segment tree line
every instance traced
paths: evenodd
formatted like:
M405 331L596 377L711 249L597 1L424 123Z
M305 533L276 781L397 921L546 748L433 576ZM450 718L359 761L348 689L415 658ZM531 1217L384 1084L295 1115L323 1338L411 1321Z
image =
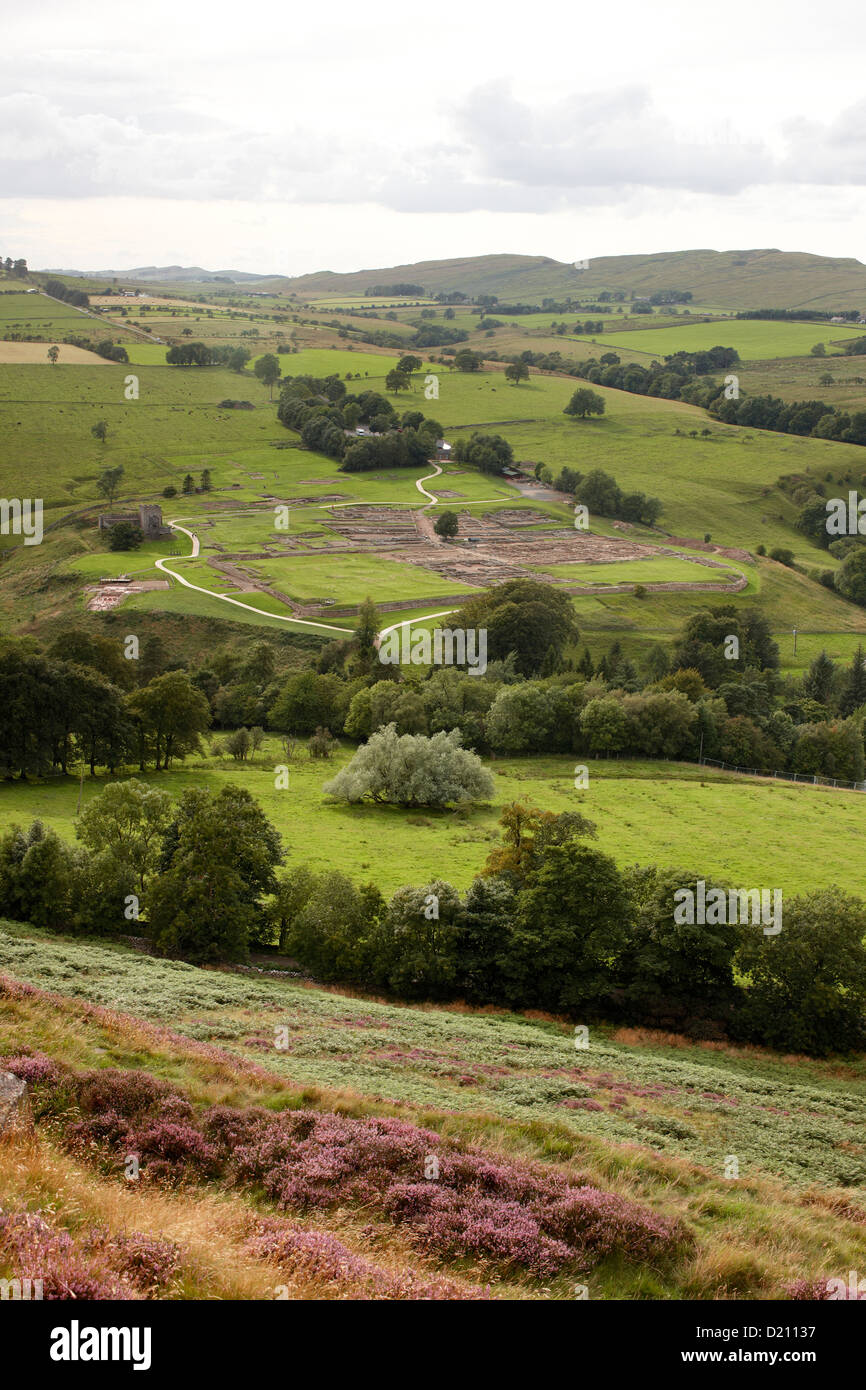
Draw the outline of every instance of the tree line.
M483 675L455 667L382 665L375 641L382 622L371 600L364 601L354 636L338 643L296 638L285 648L258 641L247 654L225 648L194 667L167 660L158 637L145 638L138 660L125 659L122 641L70 629L43 651L31 638L5 639L0 654L0 775L11 779L75 774L82 765L115 773L131 768L163 770L198 750L208 730L270 730L291 739L320 737L325 755L334 736L363 742L391 724L399 736L458 732L464 749L486 755L572 754L587 757L611 755L693 761L702 755L752 769L863 781L866 668L860 647L844 667L819 652L803 677L780 674L778 651L762 613L733 604L714 605L689 617L672 648L654 642L632 659L617 642L595 661L583 650L569 595L537 581L514 580L468 599L449 621L454 630L486 632L487 668Z
M501 838L464 896L445 879L399 889L388 901L372 882L358 886L338 870L317 874L303 864L284 870L285 846L259 804L243 788L189 789L176 799L141 782L111 783L78 817L74 847L37 821L26 830L14 826L0 840L0 914L52 930L109 935L146 931L158 953L200 963L243 962L252 947L273 947L293 958L319 981L375 990L406 1001L463 999L472 1005L549 1011L582 1023L605 1020L675 1029L699 1038L732 1039L821 1056L866 1044L866 904L835 887L786 900L780 932L769 937L754 913L726 912L724 921L688 924L675 909L681 895L701 882L730 902L728 887L711 871L643 865L622 870L593 844L597 827L576 811L556 815L520 801L503 808Z
M51 297L68 303L76 307L89 307L89 297L84 291L67 286L63 282L56 279L50 278L44 284L45 293Z

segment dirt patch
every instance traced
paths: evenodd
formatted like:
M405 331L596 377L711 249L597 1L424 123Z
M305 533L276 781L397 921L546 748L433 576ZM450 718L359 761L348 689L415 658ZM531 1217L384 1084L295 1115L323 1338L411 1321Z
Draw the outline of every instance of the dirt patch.
M168 579L156 579L152 580L108 583L89 590L91 597L86 604L89 611L100 612L108 611L116 607L131 594L171 588Z

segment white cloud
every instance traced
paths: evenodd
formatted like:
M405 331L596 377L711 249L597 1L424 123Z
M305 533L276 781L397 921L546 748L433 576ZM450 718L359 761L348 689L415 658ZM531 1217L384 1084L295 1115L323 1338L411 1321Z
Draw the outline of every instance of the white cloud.
M851 103L843 77L861 68L863 27L856 0L826 0L818 29L808 0L729 0L723 11L702 13L690 0L667 0L661 10L640 0L564 12L556 0L535 0L530 11L504 0L499 10L447 0L410 18L399 0L374 0L365 8L335 0L325 9L260 0L252 25L226 0L150 0L144 9L129 9L109 0L44 0L5 16L0 80L0 191L19 221L31 227L45 264L81 261L63 248L90 221L93 248L85 262L127 264L160 258L147 247L162 234L157 219L170 219L172 258L256 268L309 253L313 264L387 264L392 244L398 261L478 250L521 250L572 258L606 250L720 244L774 245L792 237L795 246L859 255L855 223L835 225L829 208L862 208L866 176L866 102ZM38 226L51 206L52 227Z

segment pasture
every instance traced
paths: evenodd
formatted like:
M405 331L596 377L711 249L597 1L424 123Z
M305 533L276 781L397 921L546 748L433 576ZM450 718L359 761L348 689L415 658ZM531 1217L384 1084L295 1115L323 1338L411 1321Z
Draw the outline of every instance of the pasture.
M847 339L863 335L863 328L817 323L805 323L731 319L727 321L693 324L685 320L673 325L640 331L633 330L612 334L607 330L603 347L617 351L627 361L629 351L643 352L659 359L679 351L701 351L716 346L734 347L744 361L764 360L809 355L813 344L824 342L829 353L835 344L842 344Z
M351 757L355 747L346 743L327 764L309 759L304 749L289 763L289 789L275 789L275 767L286 760L278 738L270 734L256 760L242 764L220 756L193 757L166 773L133 774L175 795L192 785L216 791L225 784L247 787L282 834L289 864L309 863L316 871L336 866L360 882L373 877L384 891L443 878L467 889L498 837L498 818L503 804L526 797L550 811L578 810L598 825L598 846L622 865L656 863L718 877L734 886L774 885L791 894L837 884L854 894L866 895L866 866L850 852L861 831L866 794L765 779L753 779L686 764L623 760L578 760L576 756L502 757L488 761L497 786L494 803L452 810L415 812L388 805L332 803L321 788ZM0 783L0 829L41 818L72 841L79 788L77 776L27 784ZM83 805L98 794L110 777L83 778ZM576 761L589 767L589 789L574 790Z

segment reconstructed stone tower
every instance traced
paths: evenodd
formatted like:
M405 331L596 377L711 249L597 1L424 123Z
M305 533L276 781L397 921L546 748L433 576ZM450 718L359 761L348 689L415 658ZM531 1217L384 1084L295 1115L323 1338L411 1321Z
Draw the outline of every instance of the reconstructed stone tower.
M107 530L119 522L127 522L139 526L145 540L161 539L170 535L170 530L163 523L161 506L155 504L140 504L137 513L133 512L118 514L100 514L98 525L100 530Z

